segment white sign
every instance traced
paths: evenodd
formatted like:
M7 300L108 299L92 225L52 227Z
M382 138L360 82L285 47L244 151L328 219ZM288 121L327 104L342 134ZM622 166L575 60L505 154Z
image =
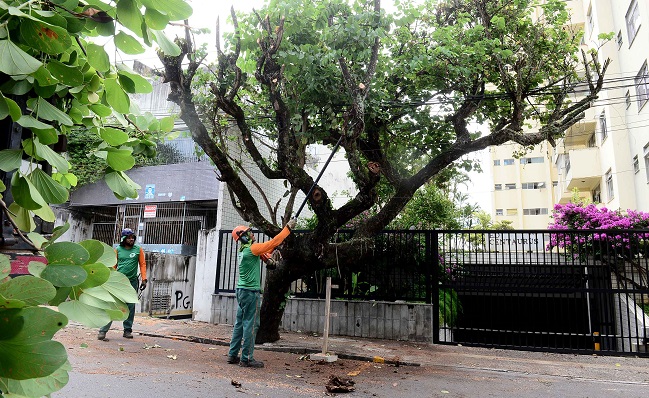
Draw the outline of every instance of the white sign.
M157 209L157 205L145 205L143 218L155 218L156 216Z

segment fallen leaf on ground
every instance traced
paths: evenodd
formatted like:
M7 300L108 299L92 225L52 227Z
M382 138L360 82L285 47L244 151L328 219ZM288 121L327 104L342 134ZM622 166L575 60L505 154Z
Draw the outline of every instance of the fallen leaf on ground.
M175 355L168 355L167 358L169 358L173 360L176 360L177 358L177 356Z
M241 383L233 379L231 379L231 386L232 384L235 388L239 388L241 387Z

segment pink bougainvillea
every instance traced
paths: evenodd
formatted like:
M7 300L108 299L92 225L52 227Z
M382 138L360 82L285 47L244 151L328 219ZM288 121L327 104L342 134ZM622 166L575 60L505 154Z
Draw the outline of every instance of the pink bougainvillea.
M603 207L598 207L593 204L586 205L569 203L564 205L559 204L555 205L552 216L555 221L547 227L554 231L574 231L576 232L556 233L551 234L548 249L556 247L576 249L591 245L596 242L606 242L607 246L626 250L631 249L643 241L649 239L649 231L641 231L649 229L649 213L634 210L620 211L613 211ZM587 234L577 232L581 230L596 230Z

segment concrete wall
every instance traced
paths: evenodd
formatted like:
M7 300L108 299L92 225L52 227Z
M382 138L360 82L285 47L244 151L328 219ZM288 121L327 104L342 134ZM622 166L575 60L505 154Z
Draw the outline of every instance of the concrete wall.
M335 335L395 340L433 342L433 304L421 304L390 302L332 300L331 305L330 334ZM323 334L324 328L325 301L317 299L290 298L287 302L281 325L281 330L288 331ZM213 308L209 322L217 324L233 324L236 317L236 299L233 293L224 293L212 296Z
M142 295L140 306L136 311L156 315L163 315L165 311L156 310L152 304L153 300L168 300L168 316L192 315L196 264L196 257L170 254L153 253L147 252L146 256L148 284Z

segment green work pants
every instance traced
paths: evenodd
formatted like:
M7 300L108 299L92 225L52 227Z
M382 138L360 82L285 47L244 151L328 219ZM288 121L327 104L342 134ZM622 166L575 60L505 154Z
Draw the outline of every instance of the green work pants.
M129 314L126 320L123 321L123 326L124 332L132 332L132 326L134 321L135 309L135 303L127 303L128 308L129 310ZM137 278L131 279L129 281L134 290L138 293L138 279ZM110 328L112 324L112 321L100 329L101 332L107 332Z
M259 327L260 292L256 290L240 289L236 289L236 295L238 307L232 338L228 355L232 357L237 357L240 349L241 351L241 361L247 361L253 360L253 354L256 335Z

